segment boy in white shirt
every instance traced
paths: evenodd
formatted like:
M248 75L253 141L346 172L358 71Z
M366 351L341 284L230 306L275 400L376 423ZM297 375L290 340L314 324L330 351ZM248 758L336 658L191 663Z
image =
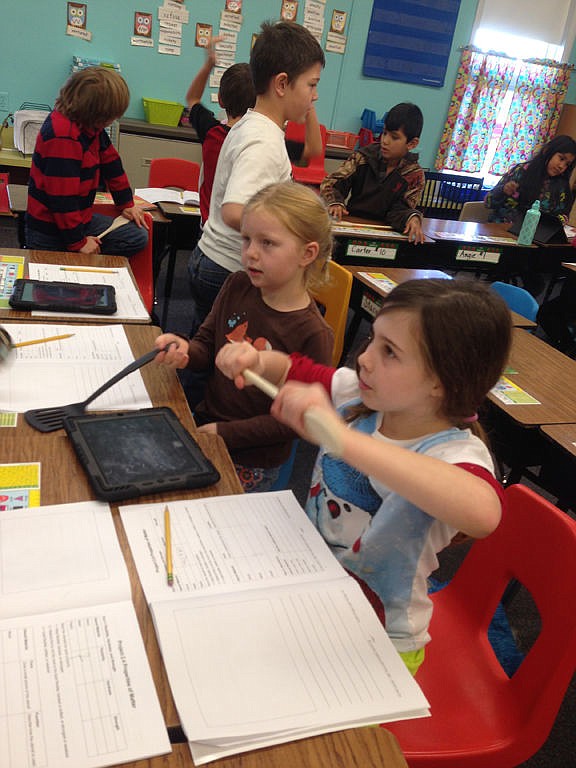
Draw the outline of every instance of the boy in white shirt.
M287 119L302 123L318 98L317 89L325 59L321 46L306 28L293 22L264 23L251 51L250 66L256 92L256 104L231 129L223 144L219 157L212 192L209 215L200 240L190 260L189 269L194 307L194 323L190 333L195 332L208 313L224 281L230 273L242 269L240 223L244 205L253 194L268 184L290 180L291 164L286 149L283 127Z

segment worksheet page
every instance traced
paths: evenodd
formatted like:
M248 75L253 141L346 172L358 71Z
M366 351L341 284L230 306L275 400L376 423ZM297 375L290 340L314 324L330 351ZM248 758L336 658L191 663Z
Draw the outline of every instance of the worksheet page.
M346 573L300 506L290 490L257 494L213 497L191 500L172 501L167 504L142 504L120 507L120 514L148 603L158 600L175 599L191 594L241 591L268 585L295 583L323 578L347 578ZM170 513L174 584L169 588L166 578L166 550L164 512L167 505Z
M114 314L114 319L148 321L149 316L138 291L127 268L118 267L112 268L96 268L76 266L34 263L30 263L28 269L30 278L45 281L55 281L79 284L98 284L111 285L115 288L117 310ZM34 310L31 315L50 317L92 317L101 319L101 315L87 313L59 312Z
M32 409L59 406L84 400L106 381L135 359L122 325L67 325L31 323L26 324L10 323L10 333L15 344L29 341L40 342L16 348L12 353L8 364L3 366L0 378L0 410L21 412ZM152 405L140 372L135 371L109 389L89 406L88 410L114 410L146 408Z
M40 766L44 768L95 768L139 759L171 751L131 597L130 582L108 504L90 501L7 511L0 514L0 765L4 768Z
M376 615L353 578L326 583L269 588L242 594L191 598L152 604L151 608L173 695L188 739L226 744L226 740L252 737L252 743L288 729L311 728L338 730L350 722L356 725L427 714L427 701L391 643Z

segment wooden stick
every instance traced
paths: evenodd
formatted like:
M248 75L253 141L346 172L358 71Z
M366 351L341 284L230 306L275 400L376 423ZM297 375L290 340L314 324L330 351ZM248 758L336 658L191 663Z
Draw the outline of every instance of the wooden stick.
M118 215L113 221L109 227L98 235L97 238L102 238L116 229L129 223L129 219L128 219L121 215Z
M307 430L314 439L322 445L332 455L338 457L342 455L343 451L343 445L336 432L332 430L330 424L326 422L320 409L313 407L309 407L304 414L304 421ZM249 369L245 369L242 374L247 382L255 386L270 397L271 399L275 399L279 391L277 387L269 381Z

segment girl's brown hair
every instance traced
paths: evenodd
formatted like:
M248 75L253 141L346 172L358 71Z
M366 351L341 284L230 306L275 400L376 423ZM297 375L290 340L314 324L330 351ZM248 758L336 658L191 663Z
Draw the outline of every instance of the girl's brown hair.
M128 106L130 98L128 86L120 74L111 68L96 66L83 69L73 73L62 87L55 103L55 108L73 122L84 128L92 128L108 125L123 115Z
M502 298L482 282L469 280L422 279L408 281L395 287L387 297L379 315L383 315L398 310L413 312L419 319L421 352L428 369L438 377L444 389L442 415L456 425L470 427L477 433L481 433L476 424L470 422L492 387L496 384L507 362L511 343L511 318L509 310Z
M311 188L292 182L282 182L266 186L257 192L244 207L243 216L256 209L263 208L280 221L282 225L304 244L312 242L318 243L319 249L317 258L305 270L305 282L307 289L326 280L327 267L333 248L332 223L325 203Z

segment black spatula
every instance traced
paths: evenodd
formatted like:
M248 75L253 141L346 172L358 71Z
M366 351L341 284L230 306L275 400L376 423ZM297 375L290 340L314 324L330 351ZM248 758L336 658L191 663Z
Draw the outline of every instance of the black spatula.
M63 427L63 420L67 417L80 415L84 413L88 405L99 396L123 378L142 367L155 358L158 353L163 350L153 349L132 362L103 384L84 401L63 406L34 409L25 412L24 417L31 426L41 432L51 432Z

